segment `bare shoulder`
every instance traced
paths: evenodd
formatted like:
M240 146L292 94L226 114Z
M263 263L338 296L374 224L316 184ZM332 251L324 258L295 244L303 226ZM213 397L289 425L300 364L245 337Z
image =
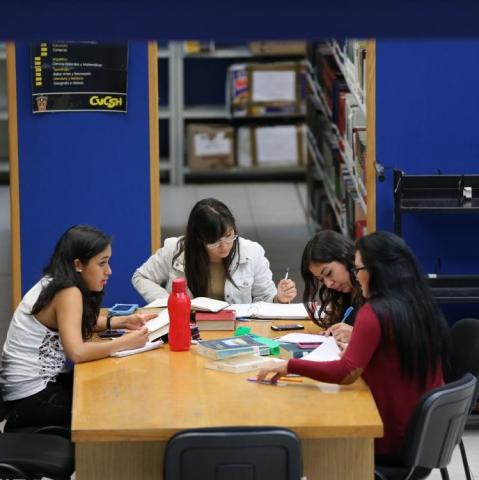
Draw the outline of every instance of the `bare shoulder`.
M64 288L55 293L53 300L56 306L61 306L70 304L71 305L75 305L79 303L81 306L83 302L82 298L82 294L79 288L75 286Z

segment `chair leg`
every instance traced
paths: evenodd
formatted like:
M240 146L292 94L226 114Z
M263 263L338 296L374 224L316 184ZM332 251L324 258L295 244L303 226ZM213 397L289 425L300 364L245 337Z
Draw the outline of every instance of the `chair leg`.
M441 470L440 468L441 476L442 480L450 480L447 468L442 468Z
M459 446L464 468L467 480L472 480L472 476L471 475L469 466L466 452L464 444L462 438L459 444Z

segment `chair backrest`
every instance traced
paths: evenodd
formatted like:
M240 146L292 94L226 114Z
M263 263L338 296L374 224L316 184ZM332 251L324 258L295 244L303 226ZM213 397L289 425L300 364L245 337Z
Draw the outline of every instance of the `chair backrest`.
M432 390L423 396L414 411L407 429L403 451L403 465L431 468L445 468L449 463L454 449L461 439L468 414L476 383L476 378L468 372L461 379Z
M221 428L195 429L182 431L173 436L167 444L165 452L164 473L165 480L195 480L199 479L220 480L298 480L302 477L302 466L300 442L297 436L290 430L279 428L257 427L247 427L241 428L225 427Z
M451 329L450 342L449 366L446 377L450 382L458 379L468 372L479 378L479 319L471 318L465 318L456 322ZM474 407L479 397L479 381L476 385L476 389L471 407Z

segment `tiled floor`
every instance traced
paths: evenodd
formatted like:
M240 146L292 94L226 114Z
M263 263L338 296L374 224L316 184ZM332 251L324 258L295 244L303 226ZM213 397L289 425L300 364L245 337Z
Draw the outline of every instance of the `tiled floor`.
M236 218L239 230L243 236L261 243L265 249L276 281L283 277L286 268L290 267L290 277L296 281L301 290L299 267L302 249L312 233L306 223L304 211L305 201L305 190L303 184L280 183L241 183L243 184L189 185L180 188L162 185L160 206L162 238L182 234L189 211L195 202L206 197L214 197L224 202L229 206ZM11 298L11 265L9 199L8 187L0 186L0 339L2 343L12 313ZM479 480L479 430L466 432L464 438L473 474ZM459 453L456 450L449 468L450 478L456 480L465 478ZM435 472L429 477L433 480L441 478L439 472Z

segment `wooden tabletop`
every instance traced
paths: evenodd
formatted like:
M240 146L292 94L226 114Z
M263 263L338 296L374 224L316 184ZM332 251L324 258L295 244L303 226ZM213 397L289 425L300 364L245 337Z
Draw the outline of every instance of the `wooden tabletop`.
M348 386L329 385L304 378L302 383L292 383L282 387L258 384L246 381L254 372L236 374L205 369L204 364L210 360L191 352L170 352L167 344L156 350L122 358L112 358L76 365L72 425L72 437L74 442L159 441L166 440L180 429L221 426L280 426L292 429L302 438L349 437L382 437L382 423L369 389L361 379ZM253 332L271 337L270 320L240 324L253 327ZM233 332L203 332L202 337L218 338L230 336ZM306 331L317 332L309 321L300 321L307 326Z

